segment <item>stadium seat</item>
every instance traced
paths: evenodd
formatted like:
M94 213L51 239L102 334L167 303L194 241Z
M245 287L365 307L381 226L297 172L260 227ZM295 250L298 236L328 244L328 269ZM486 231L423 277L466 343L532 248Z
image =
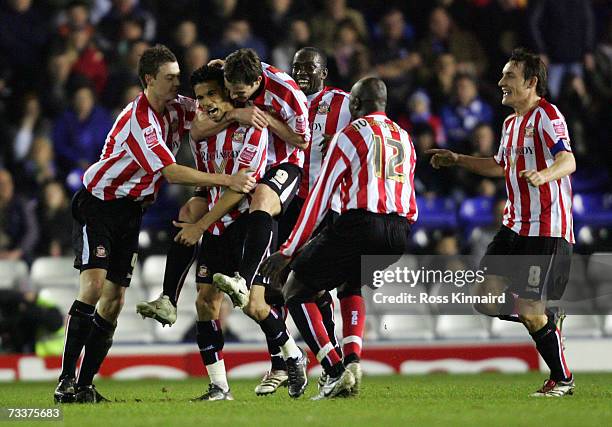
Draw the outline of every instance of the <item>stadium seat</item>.
M266 338L259 325L252 319L245 314L241 310L233 309L225 320L223 327L228 329L234 335L238 338L240 342L257 342L262 343L266 342Z
M20 260L16 261L8 260L0 260L0 289L7 289L19 287L22 282L27 280L28 276L28 266L24 261Z
M39 292L42 298L50 300L58 306L62 312L65 317L77 296L78 291L77 288L69 287L50 287L48 288L41 288Z
M592 227L603 226L612 226L612 193L606 194L575 194L573 198L573 205L574 221L575 227L579 227L583 225L588 225Z
M396 340L431 340L435 338L434 329L434 322L433 318L430 314L418 315L409 315L389 314L381 316L379 330L379 335L381 339Z
M607 337L612 337L612 314L609 314L604 317L604 324L603 328L604 332Z
M586 276L592 285L594 290L595 304L600 313L608 314L612 312L612 253L608 252L599 252L591 255L588 261L586 272Z
M114 343L151 343L154 341L153 330L153 325L149 319L143 320L139 315L134 312L128 311L123 311L119 317L116 330L113 339Z
M531 340L530 336L527 330L523 324L518 322L504 321L497 318L493 318L491 324L491 334L493 338L508 339L519 339Z
M604 282L600 282L596 285L595 290L595 305L597 313L604 314L612 314L612 276L608 281Z
M438 315L435 328L437 337L444 339L470 339L483 340L489 337L488 317L477 315Z
M153 255L146 258L143 264L142 273L141 277L144 287L149 288L157 287L162 288L166 262L166 255ZM189 287L195 290L195 264L193 264L186 276L184 286L184 290Z
M490 225L494 223L493 209L494 199L495 198L483 196L481 197L469 198L464 200L461 204L458 213L458 217L460 224L464 231L464 236L469 236L472 230L477 227L482 227Z
M157 341L166 342L181 342L186 332L192 328L196 321L196 314L192 311L181 311L179 310L177 314L177 320L175 324L170 327L164 327L159 323L155 321L147 320L154 323L154 336Z
M572 315L568 315L563 324L563 334L568 337L593 338L597 338L602 336L600 316L594 315Z
M430 230L435 229L455 229L457 225L456 205L452 198L436 197L424 197L420 196L416 198L419 209L419 219L414 226L414 230L422 228Z
M77 288L79 285L79 273L73 266L74 258L70 257L43 257L35 259L31 269L31 278L33 287L37 289L44 287L68 287Z

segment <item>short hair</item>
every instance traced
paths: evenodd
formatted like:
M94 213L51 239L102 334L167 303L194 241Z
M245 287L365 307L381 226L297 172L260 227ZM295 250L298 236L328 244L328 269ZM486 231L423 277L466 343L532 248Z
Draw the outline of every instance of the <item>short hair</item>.
M321 66L325 68L327 67L327 55L320 49L316 47L308 46L302 48L296 52L296 56L298 54L303 54L308 53L312 54L315 58L318 58Z
M217 65L205 65L200 67L193 72L190 78L191 85L194 87L198 84L213 81L217 82L222 89L224 86L224 72L222 67Z
M258 78L262 75L263 71L260 59L257 54L253 49L246 48L242 48L228 55L224 64L224 76L227 81L233 83L241 83L251 85L256 82Z
M547 72L546 67L538 55L521 47L513 50L511 55L509 61L523 64L524 79L529 80L534 77L537 77L536 93L538 96L542 96L546 95L547 89Z
M147 86L145 76L147 74L154 76L159 72L159 67L168 62L177 62L176 56L172 52L172 51L162 44L158 44L145 50L142 55L138 64L138 75L142 85L145 89Z

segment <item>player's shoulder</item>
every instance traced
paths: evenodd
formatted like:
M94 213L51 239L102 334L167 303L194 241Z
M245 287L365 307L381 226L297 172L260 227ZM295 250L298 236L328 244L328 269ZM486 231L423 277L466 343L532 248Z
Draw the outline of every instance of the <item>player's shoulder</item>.
M147 98L144 93L141 93L132 101L131 106L130 119L132 123L137 123L139 127L143 129L150 126L155 124L152 119L153 115L153 110Z
M508 127L513 119L517 116L516 113L512 113L505 118L503 122L503 126L504 131L507 130Z
M262 62L262 66L263 72L266 78L278 84L272 85L266 88L274 92L277 91L290 92L296 94L300 94L305 97L297 84L291 76L287 73L277 68L272 65Z
M188 111L195 111L197 107L197 103L195 99L185 96L181 95L177 95L177 97L167 103L176 108Z
M536 110L540 112L543 119L551 121L561 120L565 120L564 116L560 111L557 106L551 103L547 100L545 98L541 98L536 109Z
M338 97L347 98L351 95L349 93L341 89L334 87L328 87L324 96L326 96L331 98Z

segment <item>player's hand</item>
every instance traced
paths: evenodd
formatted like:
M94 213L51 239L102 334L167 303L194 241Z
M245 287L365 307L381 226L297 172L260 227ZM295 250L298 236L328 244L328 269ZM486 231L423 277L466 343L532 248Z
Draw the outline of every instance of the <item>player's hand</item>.
M430 149L425 151L425 154L433 154L430 160L430 163L433 168L438 169L441 167L445 167L454 166L458 162L459 156L458 154L446 149Z
M285 269L292 259L285 257L279 250L268 257L262 264L260 268L260 271L262 275L269 277L275 282L279 280L278 276Z
M255 188L256 184L256 180L251 174L252 170L248 168L244 168L239 170L236 174L230 176L230 183L229 188L237 192L242 193L248 193Z
M189 223L173 221L173 225L181 229L174 239L175 242L188 246L193 246L199 241L205 230L200 227L197 223L193 224Z
M324 158L327 152L329 146L329 142L333 139L333 135L329 135L325 134L324 133L322 141L319 144L320 150L322 154L322 158Z
M230 118L235 121L236 121L242 125L247 125L255 127L256 129L261 130L269 125L269 123L266 117L264 112L258 108L254 106L249 106L251 107L237 108L228 113Z
M546 178L541 171L533 170L523 170L519 172L519 176L527 180L530 185L537 187L547 182Z

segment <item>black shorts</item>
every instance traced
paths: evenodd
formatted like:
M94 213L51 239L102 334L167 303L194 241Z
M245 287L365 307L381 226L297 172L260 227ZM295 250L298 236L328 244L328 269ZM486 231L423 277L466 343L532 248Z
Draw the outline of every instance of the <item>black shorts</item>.
M551 300L557 300L561 298L565 290L569 277L572 252L572 245L563 238L559 237L529 236L522 236L503 225L489 245L480 265L481 270L486 268L486 274L505 277L510 283L510 290L522 298L536 300L542 299Z
M388 255L384 259L385 265L368 265L368 269L384 269L398 260L408 250L410 225L406 218L391 214L377 214L362 210L351 210L340 215L335 222L326 224L322 231L307 244L294 260L291 265L297 280L313 291L331 290L345 283L351 288L358 288L369 283L362 283L362 255ZM381 261L379 256L375 262ZM365 277L373 277L366 273Z
M248 213L241 215L232 223L227 227L221 235L213 235L207 231L203 235L197 259L196 272L196 283L207 284L213 284L213 276L216 272L231 276L239 270L244 243L247 231ZM261 276L257 274L254 279L254 283L259 283L266 284L266 282Z
M258 184L265 184L278 194L281 204L281 216L286 212L290 205L299 188L302 176L302 169L293 164L287 163L283 163L268 170Z
M84 189L80 189L74 196L72 202L73 228L73 246L75 253L74 267L82 272L88 269L99 268L107 271L106 279L123 287L129 286L134 267L137 261L139 233L143 214L143 208L141 203L125 198L108 201L102 201Z

